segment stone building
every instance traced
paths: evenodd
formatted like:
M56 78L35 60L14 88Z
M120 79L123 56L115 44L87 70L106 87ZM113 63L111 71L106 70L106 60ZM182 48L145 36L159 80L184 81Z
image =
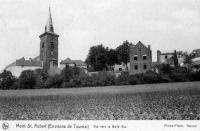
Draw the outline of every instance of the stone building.
M70 67L74 67L75 66L80 68L83 69L83 70L86 74L88 72L87 69L87 65L81 60L71 60L70 58L66 58L66 59L61 61L60 64L60 68L61 70L68 66Z
M42 67L42 61L38 61L38 57L37 57L33 59L30 58L29 60L25 60L24 56L23 58L19 59L7 66L6 66L5 70L10 71L14 76L19 77L22 71L27 70L31 70L42 69L43 65Z
M151 70L152 56L152 52L149 44L147 48L143 43L139 41L136 45L132 45L132 47L130 49L130 69L129 74L135 74L144 73L148 70Z
M194 49L191 54L195 57L200 57L200 49Z
M174 51L162 52L159 50L157 50L157 63L160 64L164 63L165 64L171 64L169 65L174 66L174 62L172 58L174 57L175 51L173 52ZM185 65L184 64L185 56L183 52L181 51L177 51L176 55L177 53L178 64L181 66Z

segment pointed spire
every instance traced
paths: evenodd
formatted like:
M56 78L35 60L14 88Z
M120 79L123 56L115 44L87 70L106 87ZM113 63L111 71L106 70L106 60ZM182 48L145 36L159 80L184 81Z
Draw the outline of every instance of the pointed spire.
M49 14L46 25L45 26L45 32L54 32L53 24L51 14L51 10L49 6Z

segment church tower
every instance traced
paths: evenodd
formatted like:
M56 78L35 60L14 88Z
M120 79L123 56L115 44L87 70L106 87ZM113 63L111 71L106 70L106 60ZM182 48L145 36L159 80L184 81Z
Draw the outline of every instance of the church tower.
M39 36L40 40L40 60L43 61L43 68L46 72L47 71L51 68L58 67L58 40L59 34L58 36L55 32L54 34L54 29L51 15L51 11L49 7L49 14L46 25L45 26L45 32Z

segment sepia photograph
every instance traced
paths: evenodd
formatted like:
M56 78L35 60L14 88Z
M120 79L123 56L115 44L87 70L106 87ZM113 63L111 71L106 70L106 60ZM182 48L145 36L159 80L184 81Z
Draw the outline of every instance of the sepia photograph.
M0 0L0 115L0 121L27 120L136 120L200 120L200 0ZM7 129L9 123L3 123L2 128ZM197 125L186 125L188 127L197 127ZM39 127L43 125L34 125L35 128Z

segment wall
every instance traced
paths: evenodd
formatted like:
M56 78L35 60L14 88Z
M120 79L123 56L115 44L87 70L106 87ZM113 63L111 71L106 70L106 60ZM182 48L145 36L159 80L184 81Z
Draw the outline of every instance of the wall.
M22 71L27 70L33 70L38 69L42 69L42 67L34 66L12 66L5 69L9 71L14 75L14 76L19 77Z
M152 55L151 51L150 46L148 48L141 43L139 42L137 45L132 48L131 47L130 56L130 72L131 76L133 74L145 73L146 71L151 69ZM143 60L143 55L146 55L147 56L146 60ZM138 57L137 60L134 60L134 56L137 56ZM136 71L135 66L136 65L138 65L138 69ZM148 68L144 69L144 65L148 66L146 67Z

